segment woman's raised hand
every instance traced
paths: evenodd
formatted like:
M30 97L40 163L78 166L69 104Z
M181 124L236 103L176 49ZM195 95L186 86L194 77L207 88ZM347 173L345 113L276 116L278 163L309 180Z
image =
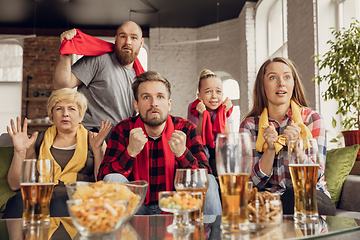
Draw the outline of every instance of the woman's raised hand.
M93 150L101 148L106 138L112 127L111 128L111 123L108 119L107 121L106 119L105 124L102 120L100 127L100 129L98 133L94 133L90 131L89 132L89 143Z
M16 120L16 127L13 119L10 120L10 126L11 127L7 126L7 131L10 136L12 139L14 147L14 151L19 152L25 151L29 149L31 145L33 145L35 142L37 138L38 134L38 132L34 132L30 138L28 137L27 130L28 122L27 118L24 119L23 128L21 125L21 121L19 117L17 117Z
M298 125L293 122L295 121L291 121L290 125L287 126L284 131L283 136L287 139L287 145L289 141L298 139L301 131L301 129Z
M278 139L278 134L274 126L270 124L270 126L266 128L263 134L263 136L267 144L269 149L274 150L275 148L274 144Z

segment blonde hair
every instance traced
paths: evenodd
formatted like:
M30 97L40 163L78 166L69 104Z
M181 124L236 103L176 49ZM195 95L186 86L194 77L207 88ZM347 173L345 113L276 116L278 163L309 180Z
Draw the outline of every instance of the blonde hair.
M53 120L53 116L52 111L55 106L58 102L63 101L77 104L79 109L79 113L81 118L83 117L86 111L87 107L87 100L85 96L81 93L74 89L68 88L64 88L53 91L47 102L47 112L50 119L51 120Z
M198 90L200 93L201 84L202 80L209 78L218 78L218 76L211 71L212 70L204 69L200 74L199 79L198 86Z

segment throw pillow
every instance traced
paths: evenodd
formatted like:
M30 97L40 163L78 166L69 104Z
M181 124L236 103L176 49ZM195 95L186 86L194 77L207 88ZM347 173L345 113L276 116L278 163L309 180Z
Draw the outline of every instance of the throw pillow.
M6 204L9 198L16 194L15 193L10 187L7 180L7 175L10 165L11 164L14 150L13 147L0 147L0 166L1 164L0 171L0 211L2 212L5 210Z
M331 196L332 201L334 202L335 206L337 206L341 193L343 184L346 178L349 174L356 160L357 154L359 150L360 146L358 145L355 145L342 148L334 149L327 151L326 159L325 176L325 180L327 183L327 189Z
M327 225L329 232L340 231L344 229L359 227L356 221L357 219L350 218L346 217L332 216L326 216L326 221L325 226Z

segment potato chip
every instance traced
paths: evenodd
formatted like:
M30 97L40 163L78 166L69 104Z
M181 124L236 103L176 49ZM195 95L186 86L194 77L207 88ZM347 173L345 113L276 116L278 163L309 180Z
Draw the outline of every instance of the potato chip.
M126 207L124 203L113 201L109 199L103 198L98 198L96 199L90 199L92 200L85 199L77 205L72 205L70 208L71 213L75 218L76 222L80 225L85 228L85 231L92 233L104 232L108 232L113 231L115 226L119 221L124 214Z
M132 192L126 185L116 182L107 182L100 181L87 185L81 185L76 187L76 190L71 199L89 199L104 198L112 200L129 200L129 205L128 209L126 213L126 217L129 216L139 203L140 199L139 195Z

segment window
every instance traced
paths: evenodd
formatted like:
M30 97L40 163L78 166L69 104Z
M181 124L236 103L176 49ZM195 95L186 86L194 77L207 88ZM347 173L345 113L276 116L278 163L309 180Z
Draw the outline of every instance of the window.
M337 17L338 22L337 25L339 29L344 27L347 28L351 25L349 24L354 21L352 18L356 18L356 19L360 20L360 0L338 0L337 14L338 18Z
M240 98L239 85L237 81L233 79L228 79L223 81L223 86L224 98L228 97L232 102L234 106L233 111L230 117L231 119L230 132L237 132L239 131L240 121L240 113L239 100Z
M263 62L272 57L281 56L286 58L288 57L287 46L287 0L262 0L256 9L255 22L256 49L255 54L256 69L259 69Z
M287 57L287 13L286 0L277 0L272 6L269 11L268 20L268 57L274 57L278 56Z
M9 44L5 43L7 44L0 44L0 82L21 82L22 80L23 55L23 51L22 47L18 44Z
M145 71L147 71L148 67L148 53L147 49L143 47L142 46L139 52L138 58L141 64Z
M23 63L23 48L19 44L17 40L9 40L5 43L0 43L0 102L5 104L0 104L0 134L6 132L6 128L9 124L9 119L14 119L18 116L21 116L22 83Z

